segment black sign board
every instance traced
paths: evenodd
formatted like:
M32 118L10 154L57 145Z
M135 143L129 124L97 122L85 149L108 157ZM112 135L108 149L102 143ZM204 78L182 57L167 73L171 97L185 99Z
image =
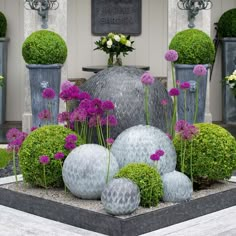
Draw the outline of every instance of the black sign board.
M129 35L141 35L141 0L92 0L92 33L95 35L105 35L110 32L121 33Z

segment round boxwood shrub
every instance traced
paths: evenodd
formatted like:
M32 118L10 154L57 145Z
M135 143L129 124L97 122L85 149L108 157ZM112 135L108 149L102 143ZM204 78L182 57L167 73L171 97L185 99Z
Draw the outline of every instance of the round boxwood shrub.
M236 167L236 142L234 137L226 130L220 126L214 124L204 123L200 123L195 126L199 128L199 133L190 141L186 141L186 146L184 168L184 173L190 177L190 164L191 142L192 142L192 159L193 177L196 187L203 187L203 185L211 183L217 180L222 180L230 178L232 174L232 172ZM180 170L181 138L177 135L174 140L174 144L176 149L177 155L177 169Z
M169 48L174 50L178 52L178 60L174 62L180 64L212 64L214 60L215 52L214 44L213 43L210 37L205 33L204 32L197 29L188 29L183 31L179 32L175 35L170 43Z
M218 24L218 33L220 37L236 37L236 9L231 9L227 11L220 17Z
M3 168L5 168L8 164L9 162L12 158L12 153L7 151L5 148L0 148L0 169Z
M22 49L22 54L24 59L26 63L31 64L62 64L65 62L67 55L67 47L65 42L61 37L61 36L54 32L46 30L40 30L33 33L29 36L26 39L23 44Z
M6 35L7 25L7 21L5 16L1 11L0 13L0 37L5 37Z
M159 201L159 199L161 199L163 195L163 187L161 178L159 174L156 170L156 169L146 164L142 163L131 163L124 167L116 174L115 178L127 178L131 180L139 186L140 192L141 201L140 204L141 206L146 207L157 206Z
M23 175L24 181L32 185L44 187L43 168L42 164L39 161L39 156L46 155L50 157L50 161L48 165L46 165L46 175L47 187L59 187L63 185L62 174L61 168L60 161L54 159L54 155L58 152L63 152L67 156L70 151L64 148L65 143L65 139L68 134L73 134L74 132L62 126L56 125L47 125L49 126L44 126L35 130L29 134L23 143L21 148L19 152L20 168ZM81 143L81 139L78 137L77 147Z

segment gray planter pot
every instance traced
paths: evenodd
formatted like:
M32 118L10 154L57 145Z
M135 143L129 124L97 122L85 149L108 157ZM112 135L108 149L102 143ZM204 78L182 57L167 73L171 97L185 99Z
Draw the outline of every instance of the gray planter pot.
M221 40L222 44L222 79L231 74L236 68L236 38L224 38ZM229 86L228 86L224 83L222 83L222 114L223 122L227 124L228 123L236 122L236 108L235 103L236 105L236 100L234 96L230 90Z
M175 68L176 80L179 80L181 84L182 83L185 82L189 82L191 85L190 89L187 90L187 97L186 102L187 100L186 107L187 121L192 124L194 120L195 105L196 91L196 82L200 83L199 84L198 106L198 111L197 116L196 123L204 122L205 112L206 95L207 87L207 82L208 72L206 76L202 76L200 77L193 74L193 69L195 65L177 64L176 63ZM184 112L185 108L184 107L184 92L180 90L180 94L178 97L178 120L183 120L185 119ZM209 65L205 65L208 70L211 66Z
M59 97L61 78L61 69L62 65L60 64L46 65L37 65L31 64L26 66L29 70L29 75L31 94L32 119L32 126L41 126L47 124L45 123L56 124L57 122L57 116L59 112ZM42 91L46 88L53 88L56 94L55 98L52 101L52 114L53 118L50 122L46 121L43 121L38 118L38 114L43 110L47 109L47 103L48 101L42 97Z
M7 80L7 54L9 38L0 38L0 76L1 74L4 78L4 86L2 87L0 87L0 124L2 124L5 122L6 118L6 98Z

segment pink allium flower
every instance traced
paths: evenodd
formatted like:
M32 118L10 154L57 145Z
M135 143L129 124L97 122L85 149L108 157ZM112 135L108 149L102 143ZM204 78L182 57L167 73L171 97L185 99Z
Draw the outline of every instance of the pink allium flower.
M87 116L87 112L86 110L82 108L77 108L79 109L75 109L71 114L70 117L70 121L74 122L75 121L84 122L86 120Z
M93 116L89 118L89 120L88 124L90 128L95 127L96 127L97 123L97 121L96 116Z
M167 99L162 99L161 101L161 105L166 106L168 103Z
M57 118L59 123L63 123L69 121L70 119L70 113L68 112L61 112L63 113L59 113Z
M108 138L107 137L106 142L108 145L112 145L114 143L114 139L110 138Z
M91 99L91 95L88 93L86 92L82 92L78 94L78 99L80 100L89 99L90 100Z
M96 112L90 115L96 114L99 115L101 115L103 114L103 111L101 107L102 103L102 101L100 99L96 98L92 100L91 103L91 107L93 110L93 112L95 108ZM90 110L90 112L88 111L90 114L91 112Z
M67 80L65 81L61 84L61 90L63 91L68 89L74 85L73 83Z
M175 128L176 132L181 132L185 130L189 125L187 121L184 120L180 120L176 122Z
M172 136L168 133L166 133L167 137L171 140L172 140Z
M160 157L164 155L165 152L161 149L158 150L154 153L156 154Z
M38 115L38 118L41 120L50 120L51 118L51 114L49 110L45 110L41 111Z
M180 133L182 139L187 140L192 140L194 137L195 136L199 133L199 130L193 125L188 125L184 131Z
M150 157L151 160L155 161L159 161L160 160L160 156L155 153L156 154L152 154Z
M172 96L178 96L179 94L179 89L177 88L172 88L171 90L170 88L169 95Z
M43 155L39 157L39 162L44 165L49 164L50 160L49 156Z
M145 72L141 77L141 82L145 85L152 85L153 84L155 80L153 76L148 72Z
M188 82L184 82L180 84L180 88L184 90L191 88L190 87L190 83Z
M59 96L62 100L66 102L67 101L72 100L71 94L69 90L70 89L66 89L66 90L61 91L59 95Z
M65 138L65 142L70 143L75 143L77 140L78 139L76 135L74 134L70 134L66 136L68 137Z
M196 65L193 70L193 73L198 76L205 76L207 74L207 70L205 66L201 65Z
M115 115L109 115L108 118L108 125L111 126L115 126L119 123L118 122L116 118Z
M114 110L115 107L112 101L108 100L104 101L103 101L101 105L102 110L105 111Z
M48 88L44 89L42 93L42 97L46 99L53 99L55 96L56 95L54 90L51 88Z
M59 160L64 158L65 156L63 152L59 152L55 154L54 157L56 160Z
M10 142L16 139L17 138L21 135L21 131L15 128L10 128L12 129L9 129L6 135L7 140Z
M81 109L83 109L88 110L91 106L91 100L87 99L85 99L81 101L78 108Z
M65 149L70 150L74 150L72 149L76 148L76 144L74 143L68 142L64 145Z
M177 61L178 57L178 53L174 50L168 50L165 54L165 59L168 61L172 62Z
M37 129L39 127L34 126L33 127L32 126L30 130L31 132Z

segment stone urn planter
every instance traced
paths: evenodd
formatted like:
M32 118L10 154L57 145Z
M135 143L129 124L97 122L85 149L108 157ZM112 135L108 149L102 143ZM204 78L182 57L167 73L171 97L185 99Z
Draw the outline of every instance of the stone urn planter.
M32 121L32 126L41 126L47 124L57 124L57 116L59 112L59 97L61 78L61 68L66 59L67 55L67 47L65 41L57 34L51 31L45 30L40 30L31 34L25 41L22 48L22 54L29 70L29 77L31 93ZM45 88L52 88L55 92L55 97L49 101L48 99L43 98L42 93ZM48 109L51 118L45 119L39 118L39 113Z

